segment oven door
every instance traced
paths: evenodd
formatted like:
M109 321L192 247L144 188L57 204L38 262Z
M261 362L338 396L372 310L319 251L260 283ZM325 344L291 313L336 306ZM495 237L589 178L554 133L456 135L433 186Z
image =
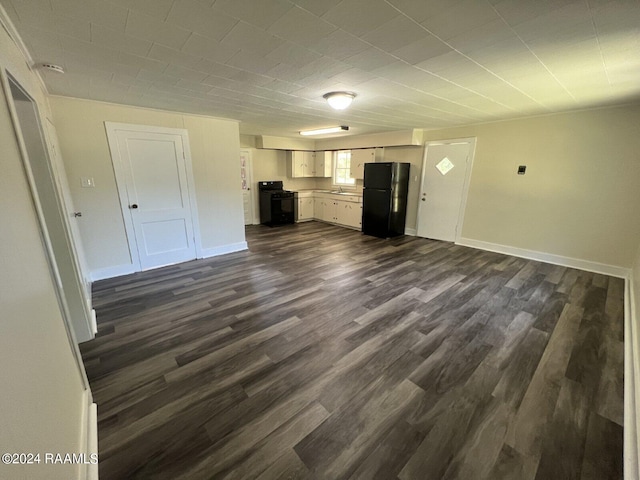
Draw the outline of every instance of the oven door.
M294 211L295 200L293 196L289 197L281 198L271 198L271 222L275 224L283 224L294 223L295 218Z

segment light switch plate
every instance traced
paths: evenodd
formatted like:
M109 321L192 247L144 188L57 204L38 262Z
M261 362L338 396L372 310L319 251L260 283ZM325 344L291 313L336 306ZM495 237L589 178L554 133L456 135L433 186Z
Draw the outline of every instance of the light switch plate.
M94 177L81 177L81 186L84 188L91 188L95 187Z

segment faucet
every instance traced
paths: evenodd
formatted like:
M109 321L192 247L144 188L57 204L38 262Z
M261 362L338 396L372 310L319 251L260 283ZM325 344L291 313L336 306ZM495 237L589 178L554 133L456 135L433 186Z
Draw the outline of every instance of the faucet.
M343 193L343 189L342 186L337 187L339 188L339 192L342 193Z

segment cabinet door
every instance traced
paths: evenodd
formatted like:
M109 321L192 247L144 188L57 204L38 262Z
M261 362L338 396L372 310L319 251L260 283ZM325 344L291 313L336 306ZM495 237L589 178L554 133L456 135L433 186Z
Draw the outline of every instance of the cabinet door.
M350 203L349 208L349 216L347 225L355 228L361 231L362 211L362 203Z
M302 177L312 177L316 176L315 157L315 152L305 151L300 153L302 153L303 161L303 172Z
M368 149L359 149L351 150L350 170L350 174L351 178L362 179L364 178L364 163L374 163L376 159L376 148L370 148Z
M305 219L304 216L304 199L300 198L297 201L297 214L296 221L301 221Z
M349 202L341 201L336 201L336 211L335 222L344 225L348 225L349 213Z
M317 151L319 152L315 152L315 176L318 177L328 178L332 176L332 160L333 152Z
M324 212L323 199L319 198L314 198L314 218L319 220L323 220L322 219Z
M290 178L296 178L304 176L304 164L305 160L303 154L306 152L296 151L286 151L287 173Z
M336 210L337 202L332 200L325 200L324 211L324 221L335 223L336 221Z
M320 199L316 199L315 208L315 215L317 219L328 222L334 222L335 212L334 202L330 200L322 198L318 198Z
M311 220L314 216L314 199L311 197L307 198L299 198L298 219L301 220Z

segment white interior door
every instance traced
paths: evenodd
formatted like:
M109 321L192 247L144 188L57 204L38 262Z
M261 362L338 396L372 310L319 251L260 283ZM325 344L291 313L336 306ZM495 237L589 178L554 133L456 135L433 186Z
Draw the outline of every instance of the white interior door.
M243 195L244 219L244 225L250 225L254 223L252 192L251 187L253 184L252 180L251 155L249 150L240 150L240 157L241 186Z
M418 214L417 236L447 241L456 241L460 233L464 212L470 167L475 145L475 139L466 139L446 142L435 142L426 144L423 166L423 172Z
M176 133L164 131L156 131L151 127L140 129L112 127L111 137L115 137L115 148L121 171L119 177L118 184L124 215L129 217L135 237L135 243L130 245L133 260L137 256L141 269L144 270L195 259L196 249L192 205L189 189L186 147L186 132Z
M18 138L25 162L25 170L34 195L34 202L41 221L44 241L51 258L52 271L59 290L58 294L65 318L73 332L69 340L80 343L92 339L95 335L90 308L90 301L87 297L87 290L74 248L74 236L65 209L55 168L55 163L52 159L45 138L45 129L35 102L13 78L9 78L6 91L12 96L11 108Z
M62 205L67 218L71 233L71 247L75 254L74 256L77 260L79 270L83 279L86 297L88 305L91 306L91 284L88 265L85 257L78 225L78 221L82 214L75 209L69 186L68 180L60 152L57 132L54 125L47 118L45 131L49 141L52 169L61 197Z

